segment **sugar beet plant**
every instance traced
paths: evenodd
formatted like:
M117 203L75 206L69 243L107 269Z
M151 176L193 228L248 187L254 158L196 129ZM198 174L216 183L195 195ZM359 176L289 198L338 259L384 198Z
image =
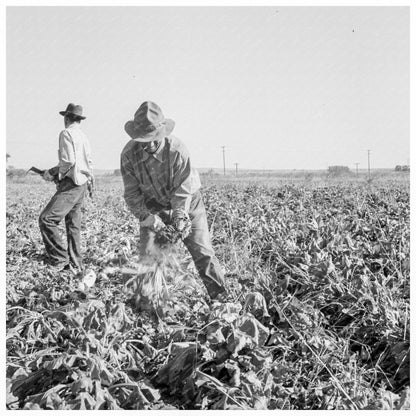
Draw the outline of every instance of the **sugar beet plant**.
M255 185L212 185L203 189L215 249L225 269L229 301L210 304L188 254L180 244L168 248L158 270L165 294L161 303L145 308L137 299L142 260L138 254L138 224L128 212L121 196L121 183L98 181L96 199L87 201L84 211L83 240L86 266L98 276L94 287L80 290L78 278L68 273L55 274L41 264L42 246L37 226L37 215L53 190L44 184L9 183L7 189L7 339L7 409L409 409L409 316L410 210L408 184L335 185L307 186L286 184L278 187Z

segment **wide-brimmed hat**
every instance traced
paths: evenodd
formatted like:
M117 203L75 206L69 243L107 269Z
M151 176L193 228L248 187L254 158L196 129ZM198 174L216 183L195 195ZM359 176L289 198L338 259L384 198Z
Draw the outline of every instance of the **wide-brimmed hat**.
M173 120L165 118L160 107L155 103L151 101L144 101L136 112L133 120L129 120L125 125L125 132L134 140L141 142L159 141L170 134L175 126L175 122Z
M72 103L69 103L65 111L61 111L58 113L64 116L70 114L78 117L81 119L85 119L86 117L82 115L83 111L83 109L81 105L76 105Z

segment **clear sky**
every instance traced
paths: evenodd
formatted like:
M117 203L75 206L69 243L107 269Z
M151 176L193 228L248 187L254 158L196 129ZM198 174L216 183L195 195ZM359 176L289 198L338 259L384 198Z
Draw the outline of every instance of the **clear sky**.
M63 118L58 114L70 101L82 105L87 118L81 125L90 139L96 169L119 168L119 155L128 138L123 127L144 100L153 100L161 106L166 116L176 120L174 134L186 143L196 167L222 168L222 146L226 146L226 167L234 170L234 163L239 163L239 169L326 169L328 165L367 166L367 150L371 149L371 167L389 167L409 163L410 16L408 7L281 7L7 7L6 12L6 123L6 150L12 156L8 163L16 167L27 168L33 165L43 168L57 164L58 133L63 127Z

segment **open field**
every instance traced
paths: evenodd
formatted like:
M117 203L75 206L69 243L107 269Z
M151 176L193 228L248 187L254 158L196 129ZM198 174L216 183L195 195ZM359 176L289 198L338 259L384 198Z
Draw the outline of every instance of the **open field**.
M186 251L180 246L165 276L170 297L161 320L136 310L124 270L139 263L136 220L129 214L122 198L122 186L120 177L98 177L95 199L86 201L83 220L83 249L86 266L97 274L96 284L88 291L80 291L75 277L68 274L54 274L41 264L42 244L37 222L38 215L53 193L55 188L35 177L7 182L6 232L7 236L7 402L10 409L384 409L409 409L410 285L410 216L408 175L380 175L368 184L365 177L335 180L314 177L286 178L239 178L203 177L203 193L216 252L227 274L227 283L233 302L207 305L207 297Z

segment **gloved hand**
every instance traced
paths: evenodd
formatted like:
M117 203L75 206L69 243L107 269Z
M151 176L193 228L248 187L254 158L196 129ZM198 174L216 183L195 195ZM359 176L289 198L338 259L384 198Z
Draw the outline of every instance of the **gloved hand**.
M181 233L182 239L186 238L190 233L191 231L191 220L190 220L188 215L184 214L183 213L178 215L174 213L173 216L173 224L176 230L180 233Z
M45 181L52 181L54 180L54 176L50 174L49 170L45 170L45 171L42 176Z
M162 220L165 224L171 224L172 222L172 215L173 211L171 210L165 209L167 210L162 210L158 212L158 214Z
M140 226L145 227L151 230L156 232L160 230L165 227L164 223L158 215L150 214L144 220L140 222Z

